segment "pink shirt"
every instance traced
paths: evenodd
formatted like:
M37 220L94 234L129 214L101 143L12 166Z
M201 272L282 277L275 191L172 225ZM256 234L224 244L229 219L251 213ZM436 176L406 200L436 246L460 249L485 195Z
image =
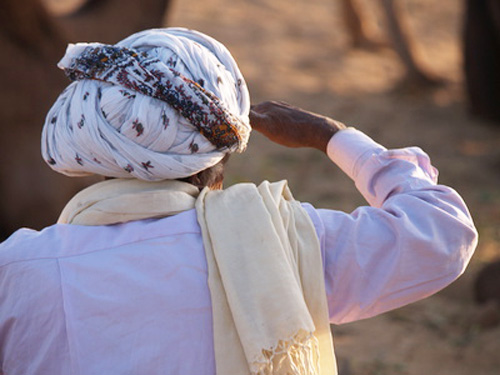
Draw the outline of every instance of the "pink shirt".
M207 285L207 269L201 235L194 209L172 217L108 226L53 225L39 232L22 228L0 245L0 363L3 373L10 375L31 375L176 374L215 375L210 294ZM303 205L312 219L321 243L327 294L331 323L339 324L373 316L428 296L449 284L463 272L477 244L477 233L464 202L453 189L436 184L436 171L431 167L428 157L418 147L388 151L359 131L349 129L337 133L330 141L328 151L330 158L351 177L372 207L361 207L351 213L315 208L308 204Z

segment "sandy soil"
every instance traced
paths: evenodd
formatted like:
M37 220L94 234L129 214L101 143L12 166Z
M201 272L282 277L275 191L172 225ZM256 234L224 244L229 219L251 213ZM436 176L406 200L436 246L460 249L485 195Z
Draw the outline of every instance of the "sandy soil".
M328 115L363 130L387 147L420 146L430 154L434 164L440 171L440 181L455 187L469 204L481 235L480 245L469 269L460 280L437 295L399 310L365 321L333 327L341 375L412 375L416 374L491 375L500 373L500 329L478 329L476 322L477 309L472 302L471 287L475 273L486 262L500 255L500 128L471 118L467 114L462 85L460 42L462 8L458 0L403 0L414 34L417 38L423 59L427 66L448 81L444 87L430 91L407 90L398 85L404 71L395 54L389 49L374 52L350 49L339 11L339 1L331 0L286 1L242 0L178 0L168 18L168 25L189 27L208 33L225 43L236 57L248 82L254 102L271 99L282 100ZM349 211L365 203L350 181L320 153L312 150L290 150L274 145L256 133L252 138L246 154L231 159L226 183L288 179L296 198L316 205ZM383 37L383 22L375 2L364 1L373 19L373 28Z

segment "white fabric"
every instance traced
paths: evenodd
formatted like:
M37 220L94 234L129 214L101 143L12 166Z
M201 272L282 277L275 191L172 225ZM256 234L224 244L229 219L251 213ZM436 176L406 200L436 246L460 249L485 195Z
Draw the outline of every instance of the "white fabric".
M88 79L74 82L61 94L48 113L42 133L42 153L49 166L59 172L71 176L94 174L125 178L131 177L152 181L190 176L217 163L228 150L219 150L210 142L186 119L164 102L118 85ZM119 42L117 46L128 47L160 59L163 64L162 74L172 74L171 69L198 83L221 100L232 115L239 119L243 127L241 134L246 145L250 131L248 115L250 107L249 93L243 77L230 53L222 44L199 32L180 28L149 30L137 33ZM90 44L69 45L66 55L60 62L60 67L66 67L69 62Z
M196 207L206 253L212 302L214 327L214 348L218 375L269 375L273 374L292 375L337 374L328 320L320 248L313 225L304 209L293 198L285 182L271 184L265 181L258 188L252 184L239 184L222 191L203 191L197 201Z
M58 220L62 224L89 225L104 225L120 223L129 221L171 216L193 208L199 193L199 189L190 184L175 180L167 180L155 182L149 182L133 179L113 179L97 183L77 193L65 206Z
M157 220L143 220L117 225L98 227L57 224L39 232L22 228L0 246L0 366L5 374L97 375L108 374L178 374L215 375L212 323L212 308L207 282L207 269L201 235L195 210ZM303 204L314 224L321 246L330 321L337 324L367 318L425 297L443 288L462 274L477 244L477 234L467 208L458 194L453 189L433 183L427 159L418 158L413 148L394 153L385 149L357 131L344 130L332 137L333 158L343 168L356 167L352 176L361 192L381 203L380 208L362 207L351 213L315 208Z

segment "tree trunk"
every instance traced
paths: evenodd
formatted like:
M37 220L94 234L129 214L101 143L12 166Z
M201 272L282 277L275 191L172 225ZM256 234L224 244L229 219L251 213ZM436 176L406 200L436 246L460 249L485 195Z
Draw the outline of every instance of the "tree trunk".
M364 48L369 49L380 48L384 46L384 43L378 40L373 34L366 20L366 17L359 5L355 0L341 0L341 6L343 17L348 33L350 37L352 46L358 48Z
M410 84L414 84L418 86L431 86L440 84L443 80L434 76L424 68L419 60L418 52L414 40L410 37L409 28L405 20L404 14L398 3L393 0L381 0L381 4L383 8L387 21L388 33L391 39L394 49L405 66L407 73L407 79Z
M467 0L464 34L464 55L466 86L470 105L470 109L473 114L485 119L500 123L500 3L496 0Z

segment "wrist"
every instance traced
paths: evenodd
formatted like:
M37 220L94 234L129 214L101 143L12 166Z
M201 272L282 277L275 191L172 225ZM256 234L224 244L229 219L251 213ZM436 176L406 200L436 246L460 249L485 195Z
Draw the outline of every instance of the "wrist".
M327 153L327 148L330 141L332 137L340 131L347 128L344 124L338 121L325 117L324 120L325 120L320 132L318 132L319 137L318 142L314 147L326 153Z

